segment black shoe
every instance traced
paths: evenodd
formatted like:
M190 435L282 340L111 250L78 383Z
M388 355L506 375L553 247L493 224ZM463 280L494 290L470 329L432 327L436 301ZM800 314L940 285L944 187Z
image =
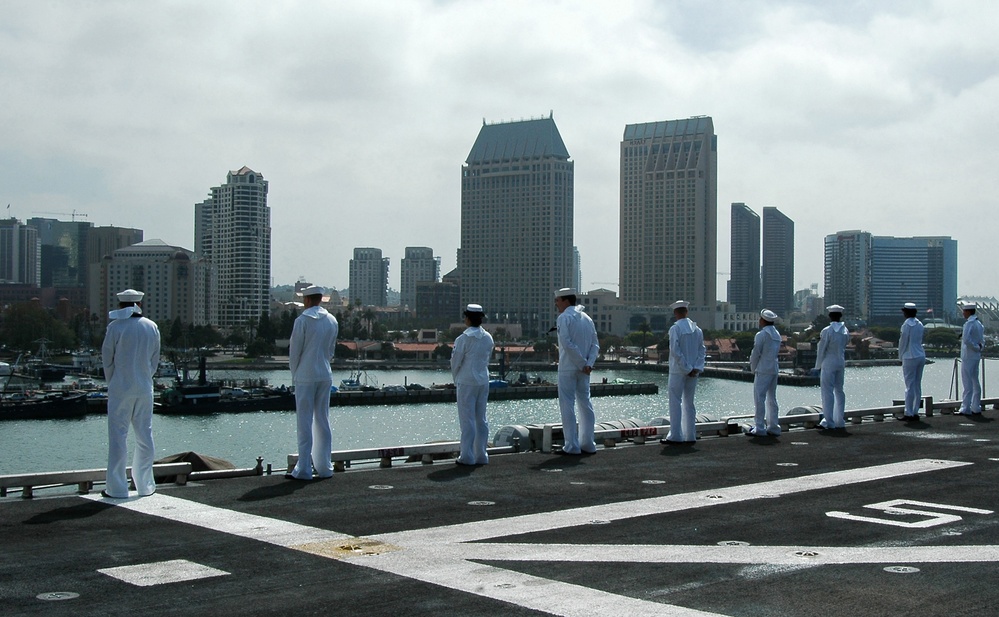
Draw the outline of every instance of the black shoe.
M101 492L101 496L105 498L112 499L116 499L120 500L123 499L127 499L127 497L115 497L106 492L106 490L102 490Z
M290 480L302 482L307 482L311 480L309 480L298 478L294 476L290 473L286 473L284 476L285 479Z

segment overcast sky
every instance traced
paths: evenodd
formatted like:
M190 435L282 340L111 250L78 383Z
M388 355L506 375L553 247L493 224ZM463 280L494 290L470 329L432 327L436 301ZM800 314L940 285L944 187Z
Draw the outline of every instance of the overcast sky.
M718 138L718 298L728 277L730 202L776 206L796 223L795 289L822 282L822 238L839 230L862 229L877 235L948 235L959 241L959 295L999 295L994 205L999 192L999 3L952 0L881 2L680 1L465 2L222 2L1 0L0 11L0 206L19 219L78 211L94 224L142 228L148 238L193 249L193 206L244 164L270 181L273 282L287 285L299 278L340 288L348 286L348 263L354 247L377 246L391 259L390 286L397 289L404 246L430 246L442 259L442 274L455 267L460 227L460 170L483 123L543 117L551 112L575 164L575 242L582 255L584 288L618 287L619 146L625 124L710 115Z

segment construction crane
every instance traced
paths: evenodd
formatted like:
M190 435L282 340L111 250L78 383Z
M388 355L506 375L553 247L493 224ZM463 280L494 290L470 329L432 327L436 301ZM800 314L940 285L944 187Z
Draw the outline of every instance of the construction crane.
M75 208L71 213L57 212L53 212L33 211L33 214L44 214L62 216L71 216L71 221L75 222L77 217L87 218L88 215L86 213L78 212Z

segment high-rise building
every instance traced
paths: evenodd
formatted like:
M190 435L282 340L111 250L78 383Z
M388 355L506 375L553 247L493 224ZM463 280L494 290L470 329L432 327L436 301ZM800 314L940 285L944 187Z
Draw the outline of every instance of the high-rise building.
M871 282L871 253L872 237L870 233L857 230L851 230L825 236L824 298L827 305L838 304L845 308L844 318L867 320L869 315Z
M351 304L358 304L369 306L384 307L388 305L388 286L389 258L383 258L381 249L366 247L353 249L353 257L349 263L349 295Z
M31 226L25 225L14 218L0 220L0 283L18 283L39 287L41 282L41 250L37 229Z
M417 311L416 293L417 283L422 282L439 282L441 257L435 257L432 248L424 247L405 247L405 257L401 260L400 271L401 278L400 291L400 305Z
M102 267L105 257L110 258L116 250L139 243L143 241L143 231L138 229L105 226L103 227L93 227L88 230L87 249L86 257L89 283L87 288L88 298L88 306L91 314L101 314L106 301L106 294L109 283L107 279L107 269ZM208 323L204 320L201 324Z
M705 327L712 328L716 306L717 196L717 144L711 117L702 116L678 120L626 125L620 148L620 298L627 305L665 306L679 299L690 301L692 315Z
M271 265L271 241L270 210L267 204L268 183L261 174L245 166L238 170L228 172L226 184L211 188L211 196L201 203L195 205L195 254L208 264L204 305L196 317L224 330L243 326L269 310L269 297Z
M460 320L462 313L462 307L460 303L460 286L451 282L433 282L428 281L416 283L416 310L422 324L426 325L433 324L444 328L449 324Z
M730 274L727 290L727 301L736 306L739 311L756 311L761 305L761 279L760 248L761 228L760 217L743 202L731 203L731 241Z
M68 222L49 218L35 217L27 220L27 224L38 230L39 242L41 246L41 287L86 287L89 281L88 252L89 233L92 228L92 223L73 221Z
M774 206L765 206L763 210L762 223L763 244L762 249L762 307L775 311L778 315L787 318L794 308L794 222Z
M140 290L146 294L143 300L143 314L159 324L162 330L178 317L182 323L199 325L194 309L199 303L196 297L203 293L201 270L205 265L198 261L192 251L167 244L156 238L119 249L103 261L105 287L101 290L102 304L94 311L103 317L107 311L118 307L117 292L129 288Z
M896 323L900 318L900 308L904 302L915 302L921 314L930 318L957 319L957 241L947 237L907 237L873 236L872 241L870 310L870 320L886 323Z
M529 336L547 330L555 319L554 292L573 283L573 205L574 165L553 119L549 117L516 122L483 125L462 169L461 192L461 238L457 265L460 271L462 304L481 303L491 323L519 324Z
M573 277L569 286L576 289L581 293L583 293L582 271L581 256L578 247L573 246L573 262L572 269Z

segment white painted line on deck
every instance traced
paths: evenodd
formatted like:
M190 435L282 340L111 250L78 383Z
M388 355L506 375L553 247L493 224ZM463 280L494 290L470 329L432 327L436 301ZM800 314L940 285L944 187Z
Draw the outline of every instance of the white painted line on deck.
M155 493L146 497L136 497L125 500L107 501L99 495L90 494L82 497L96 501L103 501L122 508L149 515L284 547L344 540L353 536L271 518L238 512L165 495Z
M98 572L130 584L143 587L229 575L229 572L181 559L167 561L99 569Z
M359 555L322 549L352 536L209 506L160 495L114 503L118 507L333 558L428 583L566 617L591 617L595 614L623 612L631 616L717 617L714 613L625 596L483 564L475 561L597 562L778 564L809 567L827 564L864 563L999 561L999 546L950 547L878 547L874 548L717 546L593 545L478 543L474 542L588 524L595 520L615 521L800 493L971 465L965 462L922 459L910 461L625 502L373 536L363 540L391 549Z
M544 544L544 552L539 552L536 544L504 543L473 543L460 545L455 550L463 559L483 561L634 563L704 563L727 564L818 565L868 563L936 563L999 562L999 546L992 545L960 546L889 546L867 547L781 546L627 545L581 544Z
M377 539L393 545L410 546L417 544L441 545L446 543L467 542L584 525L596 519L613 521L741 502L766 497L770 498L810 491L966 466L973 463L925 459L783 479L717 489L712 489L645 499L550 512L379 535Z

